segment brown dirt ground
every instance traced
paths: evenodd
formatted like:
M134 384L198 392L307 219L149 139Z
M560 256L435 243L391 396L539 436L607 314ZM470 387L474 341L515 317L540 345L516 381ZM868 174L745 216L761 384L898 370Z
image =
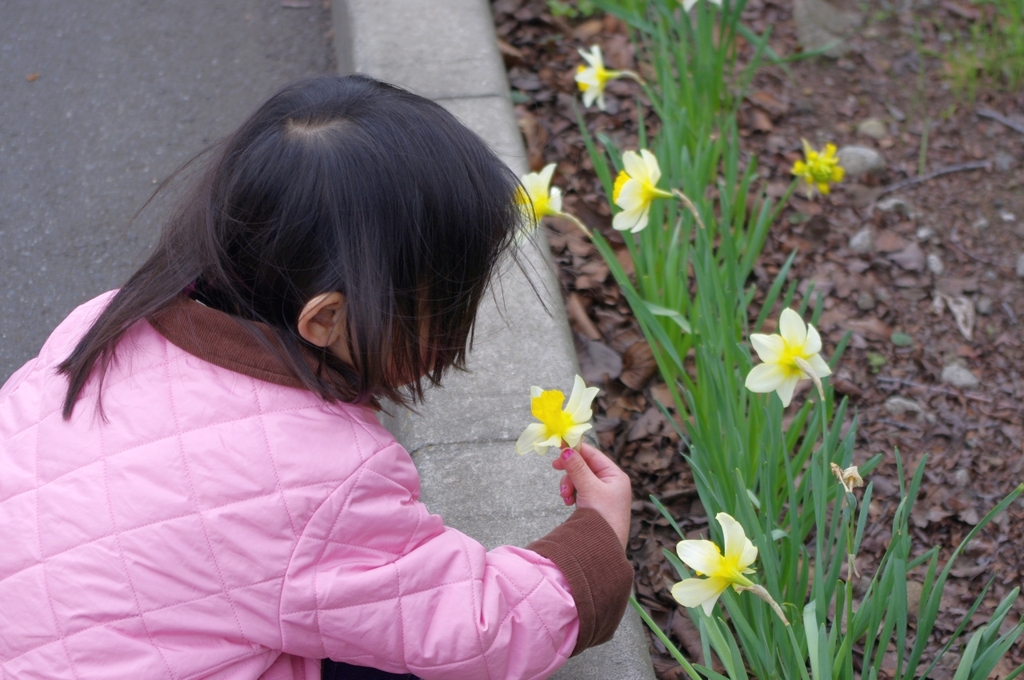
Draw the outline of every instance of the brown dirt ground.
M740 111L744 152L755 155L769 195L782 196L804 137L814 146L858 144L879 150L888 169L872 176L846 179L827 200L793 199L773 229L752 281L764 292L790 252L798 251L791 279L826 294L820 326L828 354L848 330L853 340L831 383L848 398L859 419L856 463L883 452L886 460L870 478L876 484L870 526L857 564L868 575L882 552L898 497L893 448L899 447L909 470L927 453L928 469L912 520L918 552L938 543L946 556L986 511L1022 480L1024 417L1019 405L1024 395L1022 331L1024 280L1014 272L1024 241L1024 134L975 112L981 106L1011 116L1024 110L1024 93L981 87L976 103L956 97L946 83L942 62L915 47L914 28L926 50L942 53L950 35L979 16L975 8L949 0L909 13L896 13L882 0L871 0L851 52L840 60L817 58L792 63L790 76L778 67L763 68ZM603 261L590 243L569 225L554 220L547 226L585 379L604 388L595 408L599 442L631 476L636 494L629 554L637 570L636 588L642 603L691 657L700 658L695 629L668 594L676 576L660 552L677 540L647 498L653 493L667 505L690 536L706 531L707 519L679 450L678 438L653 403L669 403L643 338ZM578 48L600 43L611 68L638 68L626 27L611 17L556 18L543 0L493 0L495 21L532 170L557 161L555 181L566 192L565 207L620 245L622 236L610 229L609 209L582 144L573 107ZM990 576L996 578L981 610L987 612L1024 577L1024 502L1018 501L974 542L954 567L931 648L941 646ZM636 84L616 81L608 87L608 112L587 111L589 129L605 131L624 148L636 148ZM750 0L743 18L756 31L773 28L772 46L781 56L798 52L791 0ZM989 169L952 173L888 194L902 199L883 211L875 200L892 184L916 176L926 119L930 119L925 172L976 160L993 161ZM943 367L958 361L979 379L978 386L962 390L942 381ZM977 310L970 340L964 336L940 293ZM681 670L652 637L651 648L659 678L679 678ZM874 116L885 123L881 140L857 134L858 123ZM874 244L864 252L851 250L851 236L869 227ZM1019 641L1008 656L1015 665L1024 661L1024 648ZM902 409L895 396L915 403L918 411ZM930 255L941 261L941 272L925 262ZM1012 620L1024 613L1024 599L1019 599ZM949 669L938 669L933 678L951 678ZM979 611L972 628L986 619Z

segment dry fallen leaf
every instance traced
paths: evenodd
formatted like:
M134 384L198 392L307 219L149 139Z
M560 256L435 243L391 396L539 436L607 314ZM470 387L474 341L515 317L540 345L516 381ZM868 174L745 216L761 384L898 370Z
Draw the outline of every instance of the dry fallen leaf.
M644 341L637 341L628 347L623 355L623 366L620 378L621 382L632 389L638 391L642 390L646 383L657 371L657 365L649 345Z
M39 79L40 73L36 72L35 72L27 75L26 76L26 81L30 82L34 82Z

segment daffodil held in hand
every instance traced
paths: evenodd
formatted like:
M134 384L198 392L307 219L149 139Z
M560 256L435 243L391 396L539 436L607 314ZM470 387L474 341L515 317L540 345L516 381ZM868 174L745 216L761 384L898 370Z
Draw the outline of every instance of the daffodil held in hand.
M737 592L750 592L768 603L787 626L788 622L779 606L765 589L748 578L754 571L750 566L757 558L758 550L748 538L739 522L726 512L718 512L716 519L723 529L725 549L724 554L714 542L707 540L685 540L678 543L677 552L680 559L701 578L689 578L675 584L671 591L673 598L682 605L688 607L701 607L707 616L711 615L715 604L723 592L731 585Z
M779 324L780 334L769 335L755 334L750 335L751 343L762 363L751 370L746 379L746 388L756 393L777 392L784 407L789 407L797 384L801 379L810 379L815 383L820 396L824 397L821 379L831 374L831 370L819 354L822 344L819 334L812 325L804 323L799 314L788 308L781 313Z
M802 140L805 160L796 161L791 171L795 175L804 179L807 186L807 194L810 199L816 190L824 195L830 194L830 186L841 181L845 174L844 168L839 165L835 145L828 143L820 152L813 149L806 140Z
M538 386L531 387L531 413L539 422L528 425L519 438L516 444L516 453L523 454L533 451L542 455L546 453L549 447L561 447L563 441L570 448L577 449L584 433L593 427L589 422L592 417L591 403L600 389L587 387L581 377L577 375L567 403L563 409L565 394L558 390L544 390Z

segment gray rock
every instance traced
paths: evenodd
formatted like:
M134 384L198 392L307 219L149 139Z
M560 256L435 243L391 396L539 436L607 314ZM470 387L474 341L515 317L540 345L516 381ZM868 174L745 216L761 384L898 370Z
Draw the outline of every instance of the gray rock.
M904 269L911 271L920 271L924 269L925 265L925 256L918 243L911 243L902 250L889 256L890 259Z
M889 136L888 128L884 122L877 118L868 118L857 125L857 134L869 137L873 139L880 140Z
M944 265L940 256L936 253L929 253L926 258L926 264L929 271L933 274L937 276L941 275L944 270Z
M843 10L824 0L795 0L793 8L793 17L796 24L798 40L805 51L819 50L824 49L827 56L835 58L842 57L852 49L851 45L844 39L853 33L863 21L863 15L854 11Z
M972 223L972 228L978 231L986 230L989 226L989 221L986 217L981 217Z
M954 474L954 482L959 487L967 487L971 482L971 477L969 471L965 468L958 468Z
M892 396L884 402L884 407L887 412L894 416L900 416L908 412L920 415L924 415L926 410L917 402L911 399L898 396Z
M935 230L931 228L926 226L921 226L916 231L916 235L919 240L923 242L927 242L936 236Z
M988 316L992 314L993 308L993 300L987 296L980 296L976 303L976 310L979 315Z
M876 304L876 301L874 297L870 292L866 291L859 293L856 299L856 304L859 309L863 311L869 311L875 308Z
M849 247L854 253L865 254L872 252L874 248L873 236L870 227L864 227L850 238Z
M1024 252L1017 257L1015 268L1016 274L1019 278L1024 278Z
M944 367L941 376L942 382L949 384L961 389L972 389L978 387L980 381L973 373L960 363L951 363Z
M886 169L886 162L880 153L873 149L867 147L852 145L842 147L838 152L837 156L839 163L844 169L848 177L856 177L871 172L877 172Z
M908 219L912 219L917 215L913 205L909 201L903 197L895 194L880 201L876 204L876 208L884 212L895 212ZM935 234L932 229L931 234Z
M1016 160L1014 156L1002 150L996 152L993 160L995 169L1002 172L1007 172L1013 168L1016 164Z

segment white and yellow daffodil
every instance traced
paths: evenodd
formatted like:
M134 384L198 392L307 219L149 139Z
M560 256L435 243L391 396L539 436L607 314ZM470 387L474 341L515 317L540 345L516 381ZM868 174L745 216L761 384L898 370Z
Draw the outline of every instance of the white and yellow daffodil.
M613 217L613 228L622 231L628 230L635 233L647 227L651 203L658 198L674 198L673 194L657 188L657 183L662 175L656 156L645 148L639 152L627 151L622 155L623 169L619 172L614 184L612 201L623 210Z
M592 416L591 404L598 392L598 388L588 388L581 377L577 375L567 405L562 408L565 397L564 393L558 390L544 390L538 386L531 387L531 413L539 422L528 425L519 438L516 444L516 453L523 454L533 451L543 455L549 447L560 447L562 442L573 448L578 446L584 433L593 426L589 422Z
M763 363L753 368L747 376L745 384L748 390L759 393L777 392L785 408L790 404L797 383L802 379L812 379L821 394L822 390L820 379L831 374L830 368L820 355L822 344L819 334L812 325L804 323L799 314L788 308L781 313L779 324L780 335L751 334L750 339L757 354Z
M587 65L580 64L577 69L575 80L583 96L583 104L588 107L594 104L595 100L602 111L606 109L604 91L608 81L622 76L623 72L606 69L604 65L603 58L600 46L594 44L588 52L582 49L577 50Z
M551 181L556 168L556 163L547 164L540 172L529 173L520 178L520 186L517 190L516 197L516 202L523 212L528 229L535 229L545 216L562 216L562 197L561 190L557 187L551 187Z
M699 576L703 575L708 578L689 578L675 584L671 591L673 598L682 605L688 607L703 607L704 612L710 616L714 606L721 594L731 585L738 591L756 588L755 584L744 575L755 572L749 567L758 556L758 550L746 536L742 527L733 517L724 512L719 512L716 517L724 532L725 551L724 556L716 544L708 540L684 540L677 544L678 557Z

